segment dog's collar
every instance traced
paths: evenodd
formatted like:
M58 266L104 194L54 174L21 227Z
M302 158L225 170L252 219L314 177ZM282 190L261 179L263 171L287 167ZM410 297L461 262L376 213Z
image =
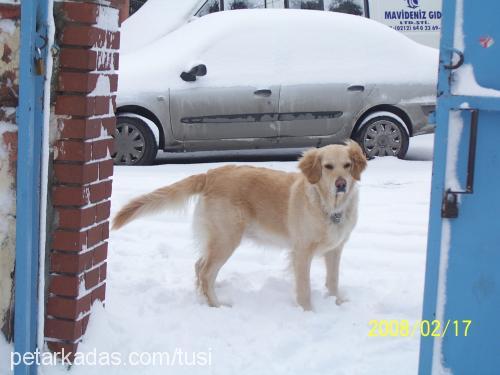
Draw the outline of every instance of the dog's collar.
M342 212L337 212L339 213L334 213L330 215L330 217L331 221L335 224L339 224L342 218Z
M334 213L329 212L328 208L321 195L317 190L317 187L314 186L313 190L315 194L315 199L319 200L320 205L325 214L330 220L333 224L339 224L341 221L343 216L343 212L342 211L338 212L332 212Z

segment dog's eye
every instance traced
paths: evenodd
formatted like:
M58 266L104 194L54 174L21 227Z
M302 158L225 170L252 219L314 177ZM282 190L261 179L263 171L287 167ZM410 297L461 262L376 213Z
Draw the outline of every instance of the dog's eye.
M332 170L334 169L334 166L331 164L326 164L323 166L327 169Z
M345 165L344 163L344 168L347 169L351 167L351 163L346 163Z

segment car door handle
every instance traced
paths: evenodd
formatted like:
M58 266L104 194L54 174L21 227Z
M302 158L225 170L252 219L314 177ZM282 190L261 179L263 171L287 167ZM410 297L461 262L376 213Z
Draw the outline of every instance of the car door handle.
M347 89L348 91L352 91L363 92L365 88L363 85L349 85Z
M255 91L254 90L254 94L258 96L264 97L268 97L272 95L272 91L269 89L260 89Z

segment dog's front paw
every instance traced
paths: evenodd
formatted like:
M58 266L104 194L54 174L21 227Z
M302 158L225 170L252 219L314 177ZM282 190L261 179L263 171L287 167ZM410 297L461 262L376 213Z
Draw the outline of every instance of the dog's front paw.
M339 306L341 305L345 303L345 302L349 302L349 299L346 297L341 295L337 295L335 304Z
M313 311L313 308L311 302L307 302L303 301L302 302L298 302L299 306L305 311Z

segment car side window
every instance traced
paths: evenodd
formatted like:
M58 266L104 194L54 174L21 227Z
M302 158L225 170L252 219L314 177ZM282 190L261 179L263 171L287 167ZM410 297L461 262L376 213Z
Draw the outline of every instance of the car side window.
M208 0L200 9L196 14L196 16L200 17L213 13L220 11L219 0Z
M207 0L195 15L201 17L211 13L218 12L224 10L250 9L265 8L283 8L300 9L321 10L346 13L357 15L364 15L364 0L223 0Z
M294 9L300 9L321 10L345 13L357 15L364 15L364 0L288 0L288 7Z
M326 4L329 1L325 1L325 6L325 10L350 14L362 16L364 15L364 1L360 0L330 0L329 4Z
M324 0L289 0L289 8L294 9L301 9L320 10L324 10Z
M266 7L266 1L264 0L227 0L224 2L224 6L225 10L247 9L264 8Z

